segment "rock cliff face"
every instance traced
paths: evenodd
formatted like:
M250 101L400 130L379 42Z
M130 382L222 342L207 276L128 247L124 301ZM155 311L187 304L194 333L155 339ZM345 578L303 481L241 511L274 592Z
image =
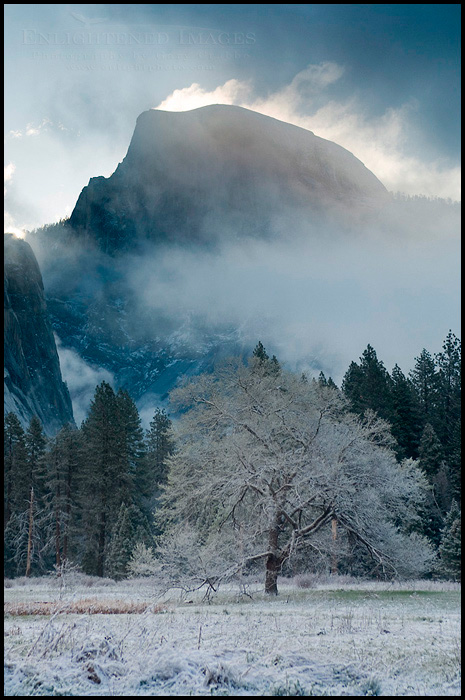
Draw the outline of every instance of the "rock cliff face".
M82 191L67 225L50 226L28 239L39 257L47 289L47 303L54 328L64 348L74 350L89 366L105 368L113 374L116 387L124 387L139 401L150 395L163 399L181 375L208 370L216 357L249 351L239 328L218 324L214 327L198 317L172 318L163 313L163 299L155 312L144 301L143 290L136 281L139 266L150 266L154 278L161 274L160 255L170 248L202 255L225 242L241 246L243 238L290 240L297 233L321 238L332 229L318 224L330 222L348 232L352 222L378 211L390 197L383 185L357 158L340 146L320 138L309 131L239 107L216 105L180 113L150 110L140 115L126 156L109 178L95 176Z
M73 422L72 405L68 390L62 379L56 345L47 311L41 274L35 257L29 244L11 234L4 234L5 267L4 274L4 412L14 411L25 427L33 415L37 415L49 435L56 433L65 422Z
M127 155L110 178L94 177L83 190L69 221L73 229L97 241L102 250L112 253L135 248L140 241L188 243L211 242L219 236L268 235L271 227L292 212L308 218L331 215L341 219L380 204L389 195L383 185L358 159L345 149L306 130L240 107L221 105L212 105L186 112L146 111L139 116Z

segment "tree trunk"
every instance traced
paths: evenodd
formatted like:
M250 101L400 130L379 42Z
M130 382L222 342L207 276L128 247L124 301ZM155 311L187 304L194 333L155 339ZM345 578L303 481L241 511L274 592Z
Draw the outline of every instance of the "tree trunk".
M331 567L331 573L335 576L338 572L338 563L336 547L337 545L337 519L333 517L331 521L332 539L332 544Z
M266 561L265 591L266 594L273 595L278 595L277 580L278 575L280 568L279 560L277 559L275 555L269 555Z
M270 553L266 560L265 589L265 593L271 595L278 595L277 579L281 566L281 562L277 555L278 543L278 527L276 526L269 530L269 541Z

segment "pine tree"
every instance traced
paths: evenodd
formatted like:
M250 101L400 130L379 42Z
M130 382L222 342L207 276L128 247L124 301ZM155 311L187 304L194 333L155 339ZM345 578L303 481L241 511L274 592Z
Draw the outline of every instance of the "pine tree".
M415 359L415 366L409 375L417 395L420 409L420 422L422 428L428 421L431 425L435 423L437 404L437 393L438 389L435 363L430 353L424 348L419 357Z
M117 399L113 390L107 382L102 382L96 389L88 416L82 427L85 448L84 455L82 488L81 493L83 514L86 530L85 535L86 549L82 564L88 574L104 575L105 555L111 525L122 504L127 498L130 487L131 476L128 472L127 449L125 432Z
M45 474L44 457L47 441L42 425L37 416L33 416L30 421L28 428L25 435L25 441L27 453L28 469L28 482L29 488L34 488L34 497L39 504L42 503L45 493Z
M333 380L331 376L329 376L327 382L328 387L330 387L334 389L336 389L338 388L336 384Z
M105 560L105 574L117 580L120 580L128 575L128 565L137 543L149 548L153 543L153 539L150 531L151 527L147 519L137 506L133 505L127 506L124 502L120 508L117 519L113 528L107 549Z
M437 366L438 390L438 411L436 431L444 449L446 460L451 469L453 485L457 495L460 495L460 477L461 461L460 457L461 443L461 342L450 330L443 344L443 350L435 356Z
M349 400L353 411L361 415L368 409L375 411L380 417L389 420L392 412L391 403L391 380L383 364L377 357L376 352L369 344L360 359L360 365L352 362L343 379L342 390Z
M366 403L365 398L363 395L363 374L361 368L356 362L352 361L342 381L342 390L350 402L351 409L356 413L362 415L366 408Z
M426 475L431 486L431 489L420 511L420 515L422 522L422 531L438 548L441 538L441 529L444 523L444 512L441 505L448 500L446 495L450 490L448 468L444 461L444 453L440 442L431 424L427 423L423 431L419 447L419 466Z
M398 446L396 451L398 458L418 458L419 432L419 408L414 388L409 380L405 376L396 363L391 374L391 414L390 421L392 428L392 434L396 439Z
M130 510L123 502L120 507L119 513L111 534L111 538L108 545L105 560L105 574L110 577L119 580L123 578L127 575L127 566L135 545L135 533L131 518Z
M440 572L445 576L457 581L461 581L461 512L456 502L454 501L446 518L442 534L441 544L439 548L440 562Z
M167 459L174 451L174 441L172 431L172 422L166 413L164 409L157 408L150 424L150 429L146 434L148 468L147 473L150 480L148 490L151 495L158 494L160 485L166 483L167 475Z
M108 383L103 382L96 389L87 420L83 423L84 449L83 475L81 493L86 546L82 564L87 572L102 576L110 564L106 562L114 530L111 526L124 504L126 508L137 513L137 518L143 523L142 530L147 529L147 517L140 511L146 506L147 460L140 418L134 402L127 391L120 389L116 395Z
M269 359L269 365L270 373L275 375L279 375L281 368L280 364L276 356L274 354L271 359L270 361Z
M253 351L252 356L258 359L261 363L265 362L269 360L269 357L261 341L258 341L257 345Z
M275 375L279 375L281 371L281 366L275 354L270 358L260 340L252 353L252 363L254 363L266 374Z
M46 558L49 532L46 514L44 507L44 499L46 491L44 458L46 439L40 422L36 417L32 418L25 434L16 415L10 413L5 418L5 530L4 534L5 550L5 572L14 575L29 575L33 572L41 572L45 570L47 562Z
M79 506L79 492L82 475L83 449L81 432L66 423L60 431L62 446L62 456L63 462L62 469L64 478L63 489L64 496L63 500L64 510L63 545L63 561L69 560L73 555L77 556L80 527L79 517L81 512Z
M448 456L447 457L449 472L450 483L453 491L454 496L459 502L461 499L461 421L459 418L452 427L449 434L449 443L447 447Z
M50 443L45 459L46 469L46 482L47 490L46 505L53 534L54 565L59 568L70 556L70 552L78 556L77 545L73 541L73 534L78 539L76 530L78 529L77 516L82 463L82 457L81 436L78 430L66 424Z
M120 415L120 420L122 429L123 457L125 464L121 474L122 479L118 487L120 491L120 497L127 503L138 502L146 465L144 435L139 414L136 405L127 391L120 389L116 395L116 399Z
M13 513L21 512L26 508L29 501L28 476L28 459L26 446L25 433L16 415L11 412L6 415L4 422L4 525L5 527Z
M443 449L434 429L430 423L427 423L423 431L419 447L419 463L421 468L427 476L431 483L444 460L444 454Z

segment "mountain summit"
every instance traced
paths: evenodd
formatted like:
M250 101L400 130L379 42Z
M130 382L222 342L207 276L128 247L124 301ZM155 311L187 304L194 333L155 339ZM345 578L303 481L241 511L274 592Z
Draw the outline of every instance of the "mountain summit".
M194 289L201 280L195 262L205 261L205 254L234 248L240 252L244 240L277 241L286 244L323 241L333 233L346 235L349 247L362 222L378 211L390 197L382 184L357 158L339 145L315 136L312 132L240 107L212 105L186 112L146 111L139 116L126 156L110 177L94 177L82 191L69 221L47 227L28 237L39 258L47 292L47 304L54 329L64 349L71 349L92 367L103 367L113 375L115 386L127 389L138 402L149 396L165 397L181 375L194 374L210 368L217 357L248 351L246 338L234 312L220 317L209 315L216 302L214 293L206 309L189 298L177 305L176 274L191 276ZM193 270L172 270L166 258L177 261L176 253L190 253Z
M140 114L126 157L109 178L95 176L82 191L70 219L70 224L78 234L86 233L106 252L114 253L129 248L142 241L189 243L213 242L222 236L268 236L288 218L297 214L309 222L330 216L341 221L350 215L370 210L386 200L388 194L381 182L349 151L304 129L240 107L223 105L211 105L185 112L167 112L153 109Z

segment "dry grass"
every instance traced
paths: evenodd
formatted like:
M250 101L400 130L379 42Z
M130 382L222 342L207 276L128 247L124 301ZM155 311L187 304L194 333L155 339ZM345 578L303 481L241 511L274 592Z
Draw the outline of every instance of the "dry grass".
M122 600L109 600L89 598L68 602L32 602L4 603L4 614L15 616L38 615L71 614L140 614L147 611L155 613L160 612L166 608L160 605L156 605L146 602L130 602Z

